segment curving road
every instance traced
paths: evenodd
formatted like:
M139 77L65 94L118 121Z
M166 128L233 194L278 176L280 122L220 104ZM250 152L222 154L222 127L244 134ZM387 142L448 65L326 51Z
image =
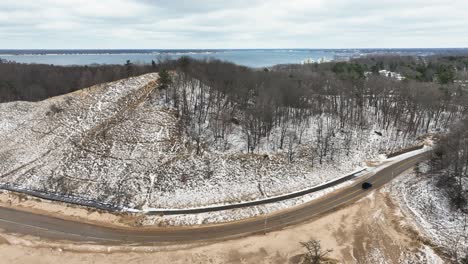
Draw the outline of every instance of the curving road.
M5 208L0 208L0 228L8 232L32 235L47 239L76 241L77 242L95 242L101 244L131 244L148 245L156 243L193 242L225 239L276 230L308 220L321 214L335 210L339 207L350 204L367 195L369 191L362 190L361 185L363 181L371 182L374 188L379 188L404 171L410 168L420 161L426 160L431 152L424 152L392 164L369 177L363 177L350 186L336 191L321 198L299 206L268 215L268 219L263 216L249 219L242 221L224 224L194 227L139 229L118 229L77 222Z

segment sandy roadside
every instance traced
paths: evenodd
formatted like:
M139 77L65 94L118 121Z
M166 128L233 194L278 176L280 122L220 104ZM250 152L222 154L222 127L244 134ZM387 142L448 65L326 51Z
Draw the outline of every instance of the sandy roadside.
M142 216L135 215L124 213L117 214L82 206L51 201L18 193L6 191L0 191L0 207L9 208L13 208L17 210L25 211L43 215L53 215L60 218L99 225L122 227L134 227L139 226Z

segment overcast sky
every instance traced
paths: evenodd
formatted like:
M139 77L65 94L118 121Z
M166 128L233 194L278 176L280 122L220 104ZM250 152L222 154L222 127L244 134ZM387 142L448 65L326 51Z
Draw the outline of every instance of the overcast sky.
M91 0L0 0L0 49L47 49L98 48L102 49L115 48L166 48L170 49L199 48L386 48L445 47L468 47L468 0L263 0Z

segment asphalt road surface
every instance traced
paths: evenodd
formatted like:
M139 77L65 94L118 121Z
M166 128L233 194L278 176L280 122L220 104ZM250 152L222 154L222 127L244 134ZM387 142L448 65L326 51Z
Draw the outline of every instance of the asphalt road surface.
M54 240L64 240L80 242L92 242L111 245L133 244L144 245L185 242L198 242L212 240L221 240L254 234L258 234L279 229L306 221L325 213L331 212L343 206L350 204L367 195L371 190L379 188L404 171L429 157L429 152L424 152L386 167L369 178L364 176L348 187L338 190L323 197L305 204L265 216L247 219L242 221L224 224L195 227L180 227L145 229L117 229L72 221L5 208L0 208L0 228L7 232L31 235ZM364 190L360 187L364 181L372 183L373 187L369 190Z

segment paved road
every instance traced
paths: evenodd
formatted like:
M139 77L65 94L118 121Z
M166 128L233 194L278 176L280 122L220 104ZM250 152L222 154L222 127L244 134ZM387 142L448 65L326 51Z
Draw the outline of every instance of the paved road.
M366 177L363 178L352 185L332 193L322 198L294 208L269 215L266 222L264 216L233 223L189 228L165 228L149 230L137 229L116 229L71 221L4 208L0 208L0 228L10 232L33 235L44 238L85 242L95 242L101 244L138 244L145 245L180 242L194 242L212 240L218 240L243 236L275 230L303 222L321 214L335 210L339 207L350 204L367 195L369 191L362 190L361 185ZM388 166L366 180L372 183L374 188L379 188L399 174L410 168L418 162L428 158L429 153L425 152Z

